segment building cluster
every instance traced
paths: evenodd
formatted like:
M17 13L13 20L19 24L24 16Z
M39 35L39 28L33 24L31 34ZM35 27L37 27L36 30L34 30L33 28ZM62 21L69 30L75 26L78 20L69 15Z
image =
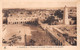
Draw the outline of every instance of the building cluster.
M77 45L77 39L76 35L77 37L76 25L73 24L76 24L76 17L77 19L76 12L76 8L70 8L65 6L64 9L57 9L59 10L55 9L57 10L49 9L3 9L2 13L3 15L3 28L4 26L3 30L5 34L6 31L8 34L8 31L11 35L11 33L13 34L15 32L21 34L22 37L23 35L22 39L24 36L25 38L23 39L25 42L25 46L27 46L26 40L26 35L28 36L28 34L32 35L32 39L28 40L30 41L30 45L36 45L34 44L36 42L39 41L39 39L40 39L40 41L41 44L38 45L44 45L41 43L44 43L50 41L48 42L52 42L50 43L51 45L54 41L55 46L56 45L62 46L67 45ZM51 40L48 40L48 37L46 36L47 37L47 41L46 42L44 38L43 37L42 39L40 35L44 35L45 34L49 35L50 38L51 36ZM13 39L10 43L10 46L12 42L13 43L12 41L17 42L13 40L16 39L13 36ZM16 38L18 39L22 40L20 39L22 38L20 36L18 36L20 38ZM22 25L14 25L16 24L24 24ZM10 32L11 28L13 30L13 31ZM39 23L39 26L36 27L36 25L38 25ZM8 24L8 26L4 25L7 24ZM24 27L24 26L28 26L29 27ZM28 32L25 30L29 30ZM16 35L14 35L15 37L17 36ZM2 40L5 41L5 39ZM31 25L26 25L29 24ZM12 28L10 27L14 27ZM31 33L35 33L33 34ZM39 38L38 40L37 38L38 38ZM22 42L24 41L22 41L20 41ZM35 41L34 43L33 42L34 41ZM3 43L5 43L4 41ZM25 36L24 35L25 33ZM39 37L38 35L39 34ZM37 40L34 40L35 39Z
M5 23L5 21L8 21L6 22L7 24L23 24L23 23L27 23L27 22L34 22L34 21L39 19L42 22L46 21L46 20L48 20L47 22L51 22L51 24L63 24L64 21L63 21L63 19L60 18L57 16L54 15L55 12L56 12L56 10L47 10L47 9L30 9L30 10L26 10L26 9L8 9L8 10L3 10L3 19L4 20L3 23ZM69 24L74 24L75 21L77 20L73 18L76 18L76 16L75 17L72 16L73 14L76 14L76 11L75 11L76 9L70 9L68 10L69 13L67 14L69 19L68 20L69 20ZM49 17L53 17L54 19L52 21L49 21L48 19L49 19ZM65 14L63 13L63 15ZM63 11L63 10L62 10ZM7 17L6 16L7 16ZM63 17L63 16L62 17ZM6 17L6 18L5 18Z

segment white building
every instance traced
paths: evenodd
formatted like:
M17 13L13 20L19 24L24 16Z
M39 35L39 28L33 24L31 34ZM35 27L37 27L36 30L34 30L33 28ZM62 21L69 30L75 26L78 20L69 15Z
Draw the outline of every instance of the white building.
M33 21L37 19L37 17L8 17L8 24L23 24L28 22L29 21Z

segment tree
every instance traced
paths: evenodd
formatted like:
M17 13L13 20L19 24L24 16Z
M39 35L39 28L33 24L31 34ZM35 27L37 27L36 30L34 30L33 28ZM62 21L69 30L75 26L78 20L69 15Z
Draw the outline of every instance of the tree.
M46 20L42 23L48 23L50 26L51 24L55 19L54 16L53 17L52 15L48 17L47 20Z
M63 19L63 11L59 9L55 11L54 15L62 19Z

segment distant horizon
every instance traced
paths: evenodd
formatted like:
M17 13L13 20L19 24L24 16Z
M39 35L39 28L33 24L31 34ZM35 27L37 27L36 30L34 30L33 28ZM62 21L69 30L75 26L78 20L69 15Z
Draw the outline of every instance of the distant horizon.
M53 10L62 9L63 11L64 7L55 7L53 8L3 8L2 10L14 9L20 9L31 10L37 10L35 9L40 10L46 9L44 10L50 10L48 9ZM66 7L69 8L78 8L76 7Z

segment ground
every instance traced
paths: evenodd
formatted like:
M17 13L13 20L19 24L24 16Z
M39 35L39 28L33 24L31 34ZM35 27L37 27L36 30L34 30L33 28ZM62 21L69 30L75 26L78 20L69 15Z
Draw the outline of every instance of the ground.
M20 35L21 39L22 40L18 40L14 43L12 43L13 46L25 46L25 42L27 46L32 46L30 45L34 46L32 45L37 46L53 46L57 45L53 42L54 40L54 38L50 36L50 35L46 33L46 31L42 29L39 25L37 26L31 25L25 24L27 25L20 25L22 24L18 25L20 24L17 24L13 25L4 25L3 30L3 39L6 39L4 40L8 42L4 44L3 42L3 46L4 46L8 45L6 46L11 45L11 44L10 45L11 40L8 40L12 38L14 39L18 39L17 38L13 38L13 35L17 37L19 37ZM77 34L76 31L76 26L62 26L58 25L60 26L57 25L52 26L55 27L61 30L64 32L66 32L67 29L70 30L67 32L71 32L68 34L72 35L73 34ZM60 33L55 30L53 30L53 34ZM26 43L25 40L25 33L26 35ZM65 27L66 29L64 29ZM64 30L65 31L63 31L63 30Z
M5 27L7 28L5 30L7 31L4 31L4 32L3 36L4 34L3 39L6 39L4 40L9 41L9 37L10 38L14 35L21 36L22 38L21 42L18 44L18 43L15 45L25 45L24 42L25 44L24 38L25 33L27 35L26 39L27 41L27 45L31 45L29 44L31 39L36 42L35 43L34 45L39 45L37 46L42 45L53 45L55 44L51 42L51 38L47 35L45 31L43 30L38 26L24 25L26 26L20 25L6 25ZM5 45L4 43L3 45ZM23 44L20 44L21 43Z

